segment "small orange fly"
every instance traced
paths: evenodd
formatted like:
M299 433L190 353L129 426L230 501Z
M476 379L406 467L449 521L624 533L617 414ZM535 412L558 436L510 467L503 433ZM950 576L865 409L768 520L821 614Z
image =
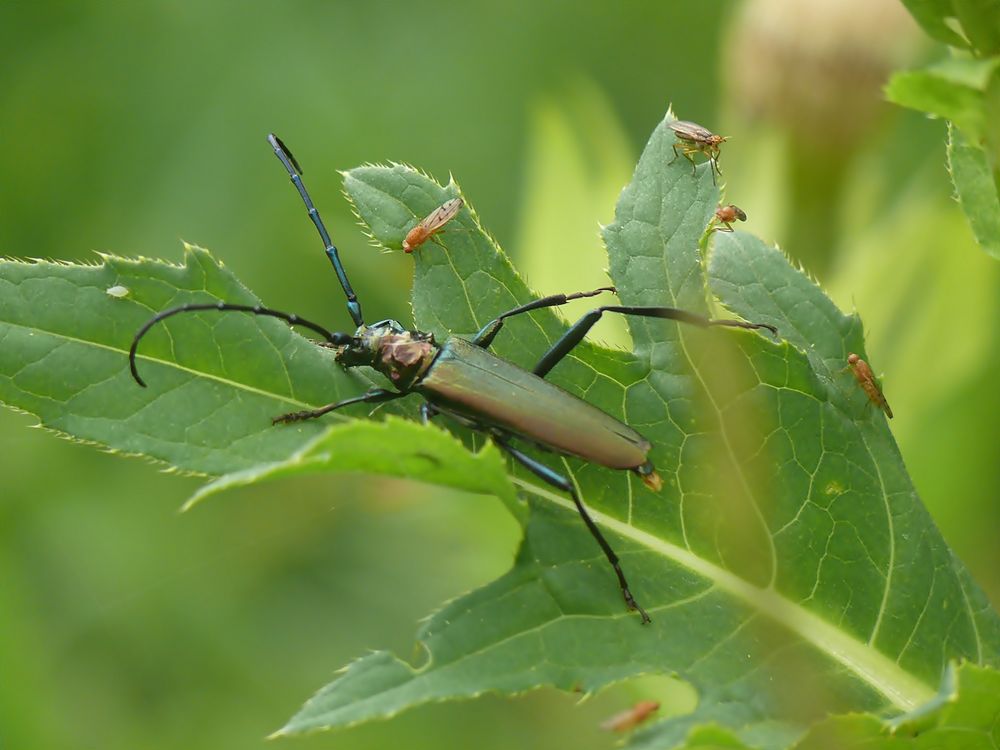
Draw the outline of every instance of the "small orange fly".
M847 360L849 366L861 387L869 397L870 401L880 407L891 420L893 414L875 377L869 365L855 353L849 353Z
M433 211L408 232L402 244L404 252L410 253L432 236L442 230L444 226L456 216L464 204L463 198L454 198L447 201Z
M732 222L738 221L745 222L747 219L747 215L744 211L734 204L727 205L718 207L715 212L715 219L723 226L714 226L715 231L733 232Z
M645 700L637 703L632 707L612 717L600 725L602 729L609 731L622 732L631 730L644 721L648 720L650 716L660 708L660 702Z

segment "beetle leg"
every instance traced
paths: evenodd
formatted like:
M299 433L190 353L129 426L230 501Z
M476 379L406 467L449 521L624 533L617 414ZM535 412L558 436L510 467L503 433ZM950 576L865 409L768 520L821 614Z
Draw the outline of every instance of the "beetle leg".
M627 581L621 568L619 558L605 538L599 528L590 516L571 481L510 445L507 439L494 435L493 439L496 444L518 462L546 483L569 494L585 524L603 551L616 574L623 597L629 610L638 611L644 624L651 622L649 615L636 601L631 592Z
M296 422L317 418L344 406L357 403L381 403L408 395L407 393L391 391L380 388L374 388L359 396L350 398L315 409L283 414L272 419L272 424Z
M578 345L606 311L628 315L674 320L704 327L715 326L723 326L753 329L767 328L776 336L777 329L770 324L756 323L724 319L710 319L700 315L675 308L665 307L620 306L603 306L587 313L574 324L561 338L557 340L543 356L533 370L533 374L543 377Z
M592 291L553 295L538 299L507 311L488 323L476 334L471 343L484 349L488 348L502 327L505 319L523 313L538 309L562 305L572 300L595 296L605 291L616 292L615 288L610 286L600 288Z
M668 161L668 166L674 163L679 156L680 155L677 149L677 144L675 143L671 145L674 153L674 157L669 163Z

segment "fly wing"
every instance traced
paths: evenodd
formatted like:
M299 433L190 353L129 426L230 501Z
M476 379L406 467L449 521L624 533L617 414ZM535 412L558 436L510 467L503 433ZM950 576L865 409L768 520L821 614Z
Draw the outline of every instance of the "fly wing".
M689 121L682 121L678 120L670 123L669 126L679 138L686 140L698 142L706 141L712 137L713 133L704 127Z
M893 418L893 413L885 397L880 384L876 381L872 380L872 384L877 396L874 400L876 403L890 419Z
M464 204L463 198L455 198L446 202L437 208L421 221L419 226L429 235L434 234L457 215Z

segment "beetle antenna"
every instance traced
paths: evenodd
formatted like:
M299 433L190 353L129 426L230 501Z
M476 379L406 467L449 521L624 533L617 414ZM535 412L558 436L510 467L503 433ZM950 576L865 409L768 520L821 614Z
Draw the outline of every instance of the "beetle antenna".
M347 307L355 326L360 327L364 325L361 307L348 279L337 249L333 243L325 226L302 181L301 168L289 149L274 133L268 135L268 141L279 159L289 174L292 181L306 206L310 218L314 224L325 246L325 252L332 264L347 297Z
M145 323L134 336L129 352L129 363L132 376L140 386L146 387L146 384L138 374L136 360L137 348L142 337L155 325L165 319L180 313L209 310L222 311L238 311L251 313L255 315L274 317L283 320L292 326L297 325L308 328L322 336L326 341L335 346L349 345L356 342L355 336L343 333L334 333L315 323L301 318L297 315L262 307L219 302L217 303L202 303L186 304L160 312Z

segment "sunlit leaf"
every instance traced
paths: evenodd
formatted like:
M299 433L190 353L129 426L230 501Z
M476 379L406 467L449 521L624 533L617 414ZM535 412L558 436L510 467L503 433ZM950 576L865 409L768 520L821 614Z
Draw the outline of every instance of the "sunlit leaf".
M864 352L860 321L840 313L811 280L789 266L783 255L745 234L718 236L708 275L697 246L718 197L705 166L693 177L685 161L671 165L673 136L662 124L653 135L606 234L613 278L624 304L680 306L705 313L714 307L708 286L725 306L749 320L775 323L783 341L744 331L705 331L647 319L629 321L636 354L628 355L585 346L551 372L551 379L640 429L655 444L651 456L667 481L657 497L629 477L570 460L547 459L550 465L571 475L620 554L634 589L654 619L646 628L625 611L610 572L564 496L532 478L517 478L533 509L524 544L512 573L434 614L419 633L427 658L413 666L384 651L361 658L310 701L280 733L354 724L430 701L472 696L488 690L514 693L543 685L588 691L629 675L652 672L675 673L692 682L702 695L696 717L657 724L651 746L666 747L669 734L709 721L760 726L786 743L815 719L834 710L900 713L931 699L949 657L996 663L1000 643L996 616L943 542L916 497L881 413L871 407L845 367L848 351ZM529 294L490 242L456 233L418 253L415 309L442 334L474 328ZM444 198L424 176L396 167L355 170L347 175L346 186L362 217L384 215L408 196L430 196L408 211L413 218ZM500 336L497 349L524 362L553 341L560 329L545 312ZM392 247L408 229L405 222L374 232L379 241ZM466 267L495 286L470 295Z
M1000 259L1000 200L989 160L983 149L969 143L957 128L951 127L949 131L948 153L949 167L958 199L980 246L993 257Z
M0 401L38 416L42 425L70 437L95 443L113 451L147 456L184 471L212 475L241 470L289 456L319 433L324 425L310 422L275 430L270 420L279 414L319 405L363 391L363 380L336 367L330 352L314 346L276 319L213 311L175 316L152 330L141 342L137 364L149 387L141 388L130 376L127 355L134 333L155 313L183 303L224 301L252 305L259 301L203 250L188 246L181 267L157 261L103 256L100 264L89 266L39 261L4 261L0 266Z
M930 36L949 45L963 49L970 48L978 55L983 57L1000 53L1000 3L995 0L902 0L904 4L917 21Z
M988 128L988 122L984 108L984 93L994 73L1000 65L1000 59L979 60L962 58L950 58L921 70L897 72L886 87L886 97L894 103L950 120L976 141L982 140Z
M356 420L330 428L287 459L228 474L204 486L188 503L189 507L209 496L227 489L295 475L340 472L360 472L408 478L470 491L498 495L519 518L524 514L507 477L505 463L491 445L475 455L464 449L459 441L444 431L395 418L380 423Z
M952 0L903 0L903 3L921 26L929 35L937 40L956 47L966 48L969 42L960 34L953 29L951 23L956 21Z
M585 693L632 675L670 673L691 682L700 695L696 712L644 728L635 741L655 748L686 742L786 748L831 713L864 713L865 728L905 714L898 728L936 709L935 693L952 659L995 666L1000 658L1000 620L939 535L916 495L885 420L844 367L849 351L867 357L859 318L841 313L818 287L775 249L744 233L711 235L705 260L700 244L720 197L708 167L674 158L674 135L664 121L654 132L604 234L621 305L666 306L774 325L780 334L720 327L707 329L650 318L630 317L631 354L583 343L553 369L549 379L634 427L649 439L664 488L654 493L633 475L538 451L537 458L571 479L620 556L634 593L654 621L645 627L624 605L614 575L566 494L517 469L512 478L531 511L514 568L500 579L450 603L426 621L419 634L425 657L413 665L383 650L361 658L307 704L279 733L349 726L433 701L472 697L487 691L515 693L547 685ZM215 311L173 317L142 342L139 364L150 388L141 389L129 378L126 353L134 331L153 313L183 302L217 300L254 304L254 298L201 250L189 249L184 266L109 258L93 267L10 261L0 266L0 397L60 432L206 474L226 474L202 493L288 475L329 470L383 473L498 494L524 520L495 448L470 454L440 428L393 420L371 425L365 408L292 427L270 425L277 413L323 404L362 391L369 377L338 368L328 349L316 347L275 320ZM454 221L415 252L414 322L440 339L474 332L502 312L536 297L482 227L469 201ZM365 166L344 174L349 197L377 243L396 249L413 224L460 191L404 166ZM497 354L529 367L567 328L548 308L512 319L494 342ZM603 292L593 304L615 303Z

